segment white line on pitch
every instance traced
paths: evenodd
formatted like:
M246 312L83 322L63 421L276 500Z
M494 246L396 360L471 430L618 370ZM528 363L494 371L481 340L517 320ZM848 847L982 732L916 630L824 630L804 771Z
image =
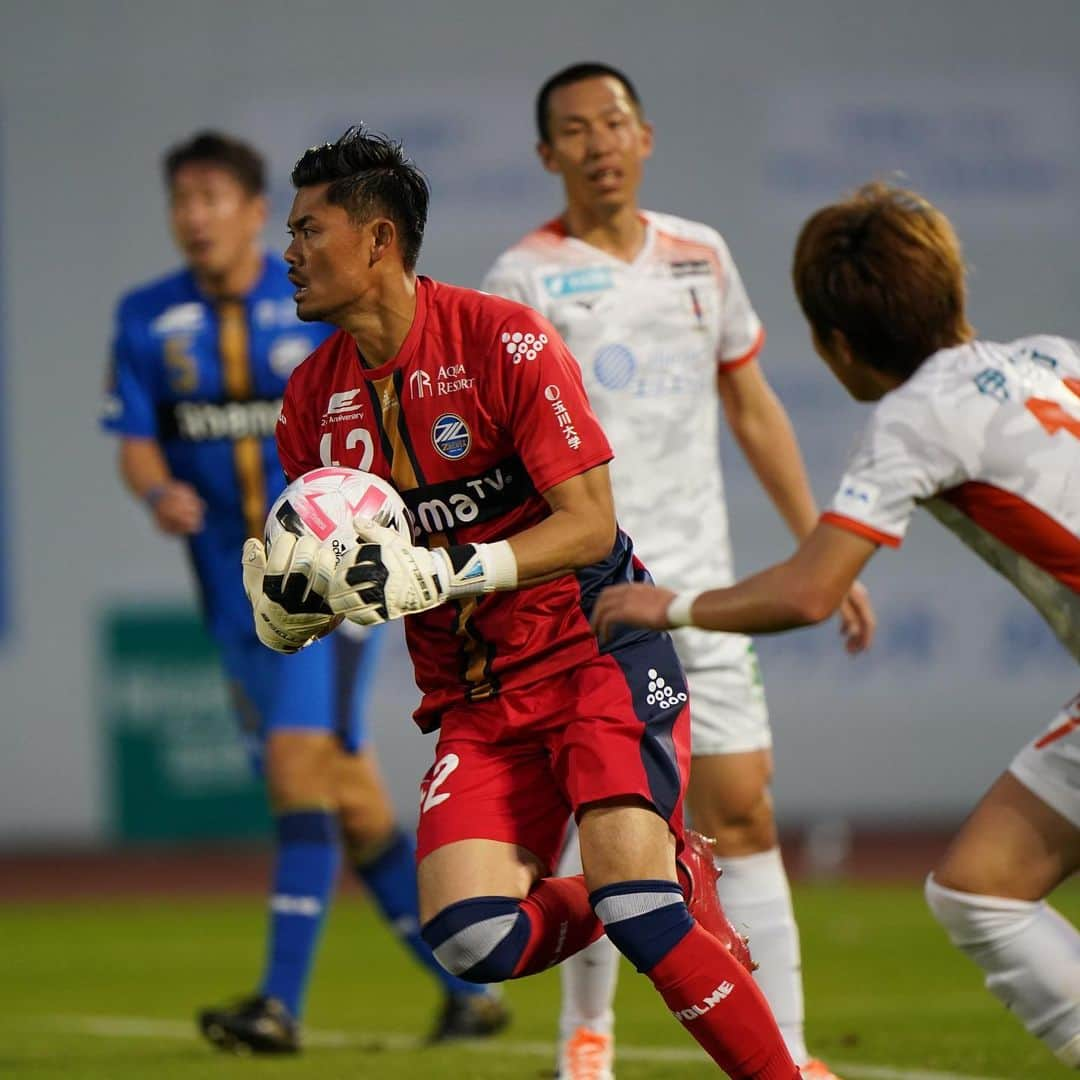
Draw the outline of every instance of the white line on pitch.
M187 1022L140 1017L114 1016L58 1015L39 1019L42 1026L102 1037L129 1038L160 1038L190 1040L195 1038L194 1025ZM396 1033L350 1032L315 1029L304 1032L304 1044L329 1048L377 1048L400 1051L419 1050L423 1045L417 1037ZM832 1063L852 1080L1002 1080L995 1077L839 1061ZM619 1043L618 1055L625 1060L674 1063L704 1063L707 1059L696 1047L645 1047ZM554 1055L552 1042L500 1040L470 1042L470 1049L476 1052L546 1057Z

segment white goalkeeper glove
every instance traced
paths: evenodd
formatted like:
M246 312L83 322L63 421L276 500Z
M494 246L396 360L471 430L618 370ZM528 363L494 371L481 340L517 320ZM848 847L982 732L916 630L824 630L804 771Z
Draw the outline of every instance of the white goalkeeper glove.
M508 542L427 549L411 545L392 529L382 527L367 519L358 519L355 528L361 545L343 554L326 595L332 611L362 625L370 625L429 610L449 599L516 587L518 565Z
M329 608L326 598L336 558L313 537L298 537L285 531L276 537L267 555L262 539L250 538L245 542L242 559L244 588L252 607L257 636L262 643L277 652L293 653L333 630L343 619Z

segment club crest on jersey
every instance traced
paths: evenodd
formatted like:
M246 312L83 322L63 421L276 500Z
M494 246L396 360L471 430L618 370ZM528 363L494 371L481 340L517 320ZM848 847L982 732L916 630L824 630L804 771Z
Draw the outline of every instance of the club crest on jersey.
M437 417L432 428L432 443L437 452L443 457L449 460L459 460L467 454L471 446L471 436L465 421L459 416L447 413Z

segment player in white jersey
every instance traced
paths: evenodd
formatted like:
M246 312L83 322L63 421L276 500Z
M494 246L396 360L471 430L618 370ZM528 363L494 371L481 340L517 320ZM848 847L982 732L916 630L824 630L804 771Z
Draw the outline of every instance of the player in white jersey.
M855 399L878 402L830 508L793 557L738 584L698 594L647 586L607 591L597 605L595 622L601 635L614 623L659 627L691 625L716 630L766 634L826 619L878 546L899 547L916 506L923 505L1031 600L1072 655L1080 660L1080 346L1060 337L1032 336L1005 345L975 340L966 319L963 265L958 242L946 217L911 192L875 184L813 215L803 227L795 252L793 280L818 353ZM1067 1065L1080 1069L1080 933L1044 902L1050 891L1080 868L1080 696L1019 753L982 799L926 882L928 905L956 945L985 970L987 987Z
M811 531L818 517L790 421L755 362L765 335L723 238L709 226L639 209L636 193L653 140L635 89L623 74L605 64L579 64L551 76L536 97L541 163L564 181L566 210L499 257L482 288L529 304L555 324L581 365L589 398L616 452L611 468L618 517L654 577L690 589L733 580L723 481L718 452L720 408L762 484L797 539ZM713 635L690 629L675 636L690 686L693 761L687 802L695 828L716 840L716 857L723 865L719 896L732 922L749 934L762 988L793 1056L809 1080L825 1080L833 1074L810 1057L804 1041L799 942L769 796L772 761L768 716L752 643L743 635ZM559 1071L564 1080L602 1080L611 1075L613 998L618 954L603 940L564 966ZM858 586L845 622L853 651L869 644L873 616ZM562 871L573 874L578 851L572 837Z

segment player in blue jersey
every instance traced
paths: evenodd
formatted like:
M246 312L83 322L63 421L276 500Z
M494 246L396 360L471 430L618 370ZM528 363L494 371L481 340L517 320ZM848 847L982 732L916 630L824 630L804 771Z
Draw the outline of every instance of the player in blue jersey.
M271 897L267 963L256 994L198 1014L201 1031L218 1047L267 1053L299 1050L299 1020L319 932L338 875L341 847L389 924L443 987L446 999L431 1039L484 1035L503 1027L509 1016L499 997L442 971L419 933L413 841L398 826L364 734L364 704L380 633L358 639L340 633L294 656L277 655L259 645L236 566L245 537L262 534L267 509L285 484L273 438L286 379L293 368L327 336L329 327L298 322L283 259L265 252L259 239L267 217L263 160L249 145L209 131L171 149L163 160L173 236L187 266L126 295L119 304L105 428L120 438L119 474L164 534L185 538L201 596L207 626L221 653L241 728L266 787L276 824L277 845Z

